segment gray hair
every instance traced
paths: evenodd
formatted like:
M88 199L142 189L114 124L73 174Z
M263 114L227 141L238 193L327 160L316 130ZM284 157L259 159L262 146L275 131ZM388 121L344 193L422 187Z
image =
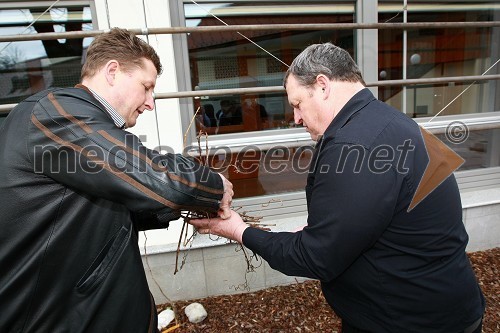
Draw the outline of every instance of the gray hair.
M313 44L309 46L296 57L287 71L284 78L284 86L286 87L287 79L291 73L302 86L310 86L314 84L318 75L322 74L328 77L329 80L345 81L350 82L359 82L365 84L358 66L347 51L328 42L321 44Z

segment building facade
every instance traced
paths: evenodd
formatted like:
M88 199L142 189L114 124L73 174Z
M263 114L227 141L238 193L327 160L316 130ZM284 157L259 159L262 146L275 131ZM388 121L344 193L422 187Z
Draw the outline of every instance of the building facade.
M500 246L500 3L496 1L431 1L409 0L296 1L120 0L62 1L0 1L0 123L16 103L36 92L52 86L71 86L78 83L86 48L95 34L114 27L133 29L157 50L165 69L155 88L155 110L144 113L133 131L150 148L194 155L224 174L233 182L237 199L233 204L250 215L261 217L276 230L290 230L306 221L306 209L304 188L314 144L302 127L296 127L282 84L283 75L291 61L309 44L329 41L348 50L360 66L367 85L378 98L400 110L436 135L466 161L455 173L461 190L464 209L464 221L471 237L469 251ZM145 262L158 301L163 301L160 289L166 289L170 299L185 299L238 291L237 286L247 279L241 254L233 251L234 245L223 245L223 241L200 236L192 243L186 245L186 266L172 278L182 221L178 221L165 231L147 232L141 239ZM264 265L252 274L247 286L252 290L292 281ZM194 277L199 288L184 288L185 276Z

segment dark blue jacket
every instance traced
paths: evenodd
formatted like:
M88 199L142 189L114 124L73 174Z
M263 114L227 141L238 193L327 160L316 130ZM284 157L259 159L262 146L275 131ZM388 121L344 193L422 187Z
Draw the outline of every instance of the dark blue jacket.
M289 275L320 279L326 300L340 317L358 328L374 332L459 332L479 318L484 312L484 299L465 251L468 238L462 220L462 210L459 192L455 178L452 174L412 210L407 210L429 161L420 127L407 116L374 98L367 88L355 95L343 108L330 125L317 145L306 187L308 210L308 226L298 233L271 233L252 228L245 229L243 243L265 259L275 269Z

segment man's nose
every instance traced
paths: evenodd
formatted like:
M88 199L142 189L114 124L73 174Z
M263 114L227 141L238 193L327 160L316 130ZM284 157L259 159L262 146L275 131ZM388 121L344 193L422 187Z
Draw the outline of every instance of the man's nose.
M154 100L153 93L152 91L149 95L148 93L145 103L146 109L151 110L153 110L154 106Z
M298 113L298 111L297 113L294 109L294 120L295 124L299 125L302 124L303 120L302 122L302 119Z

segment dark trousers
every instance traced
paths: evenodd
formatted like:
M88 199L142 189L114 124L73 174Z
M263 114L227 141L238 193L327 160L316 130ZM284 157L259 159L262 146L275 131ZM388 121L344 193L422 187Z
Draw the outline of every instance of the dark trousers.
M359 329L354 326L351 325L344 320L342 322L342 333L372 333L372 332L364 330ZM482 319L476 329L476 327L477 323L475 323L470 327L466 328L465 330L461 332L456 332L459 333L481 333L482 331Z

